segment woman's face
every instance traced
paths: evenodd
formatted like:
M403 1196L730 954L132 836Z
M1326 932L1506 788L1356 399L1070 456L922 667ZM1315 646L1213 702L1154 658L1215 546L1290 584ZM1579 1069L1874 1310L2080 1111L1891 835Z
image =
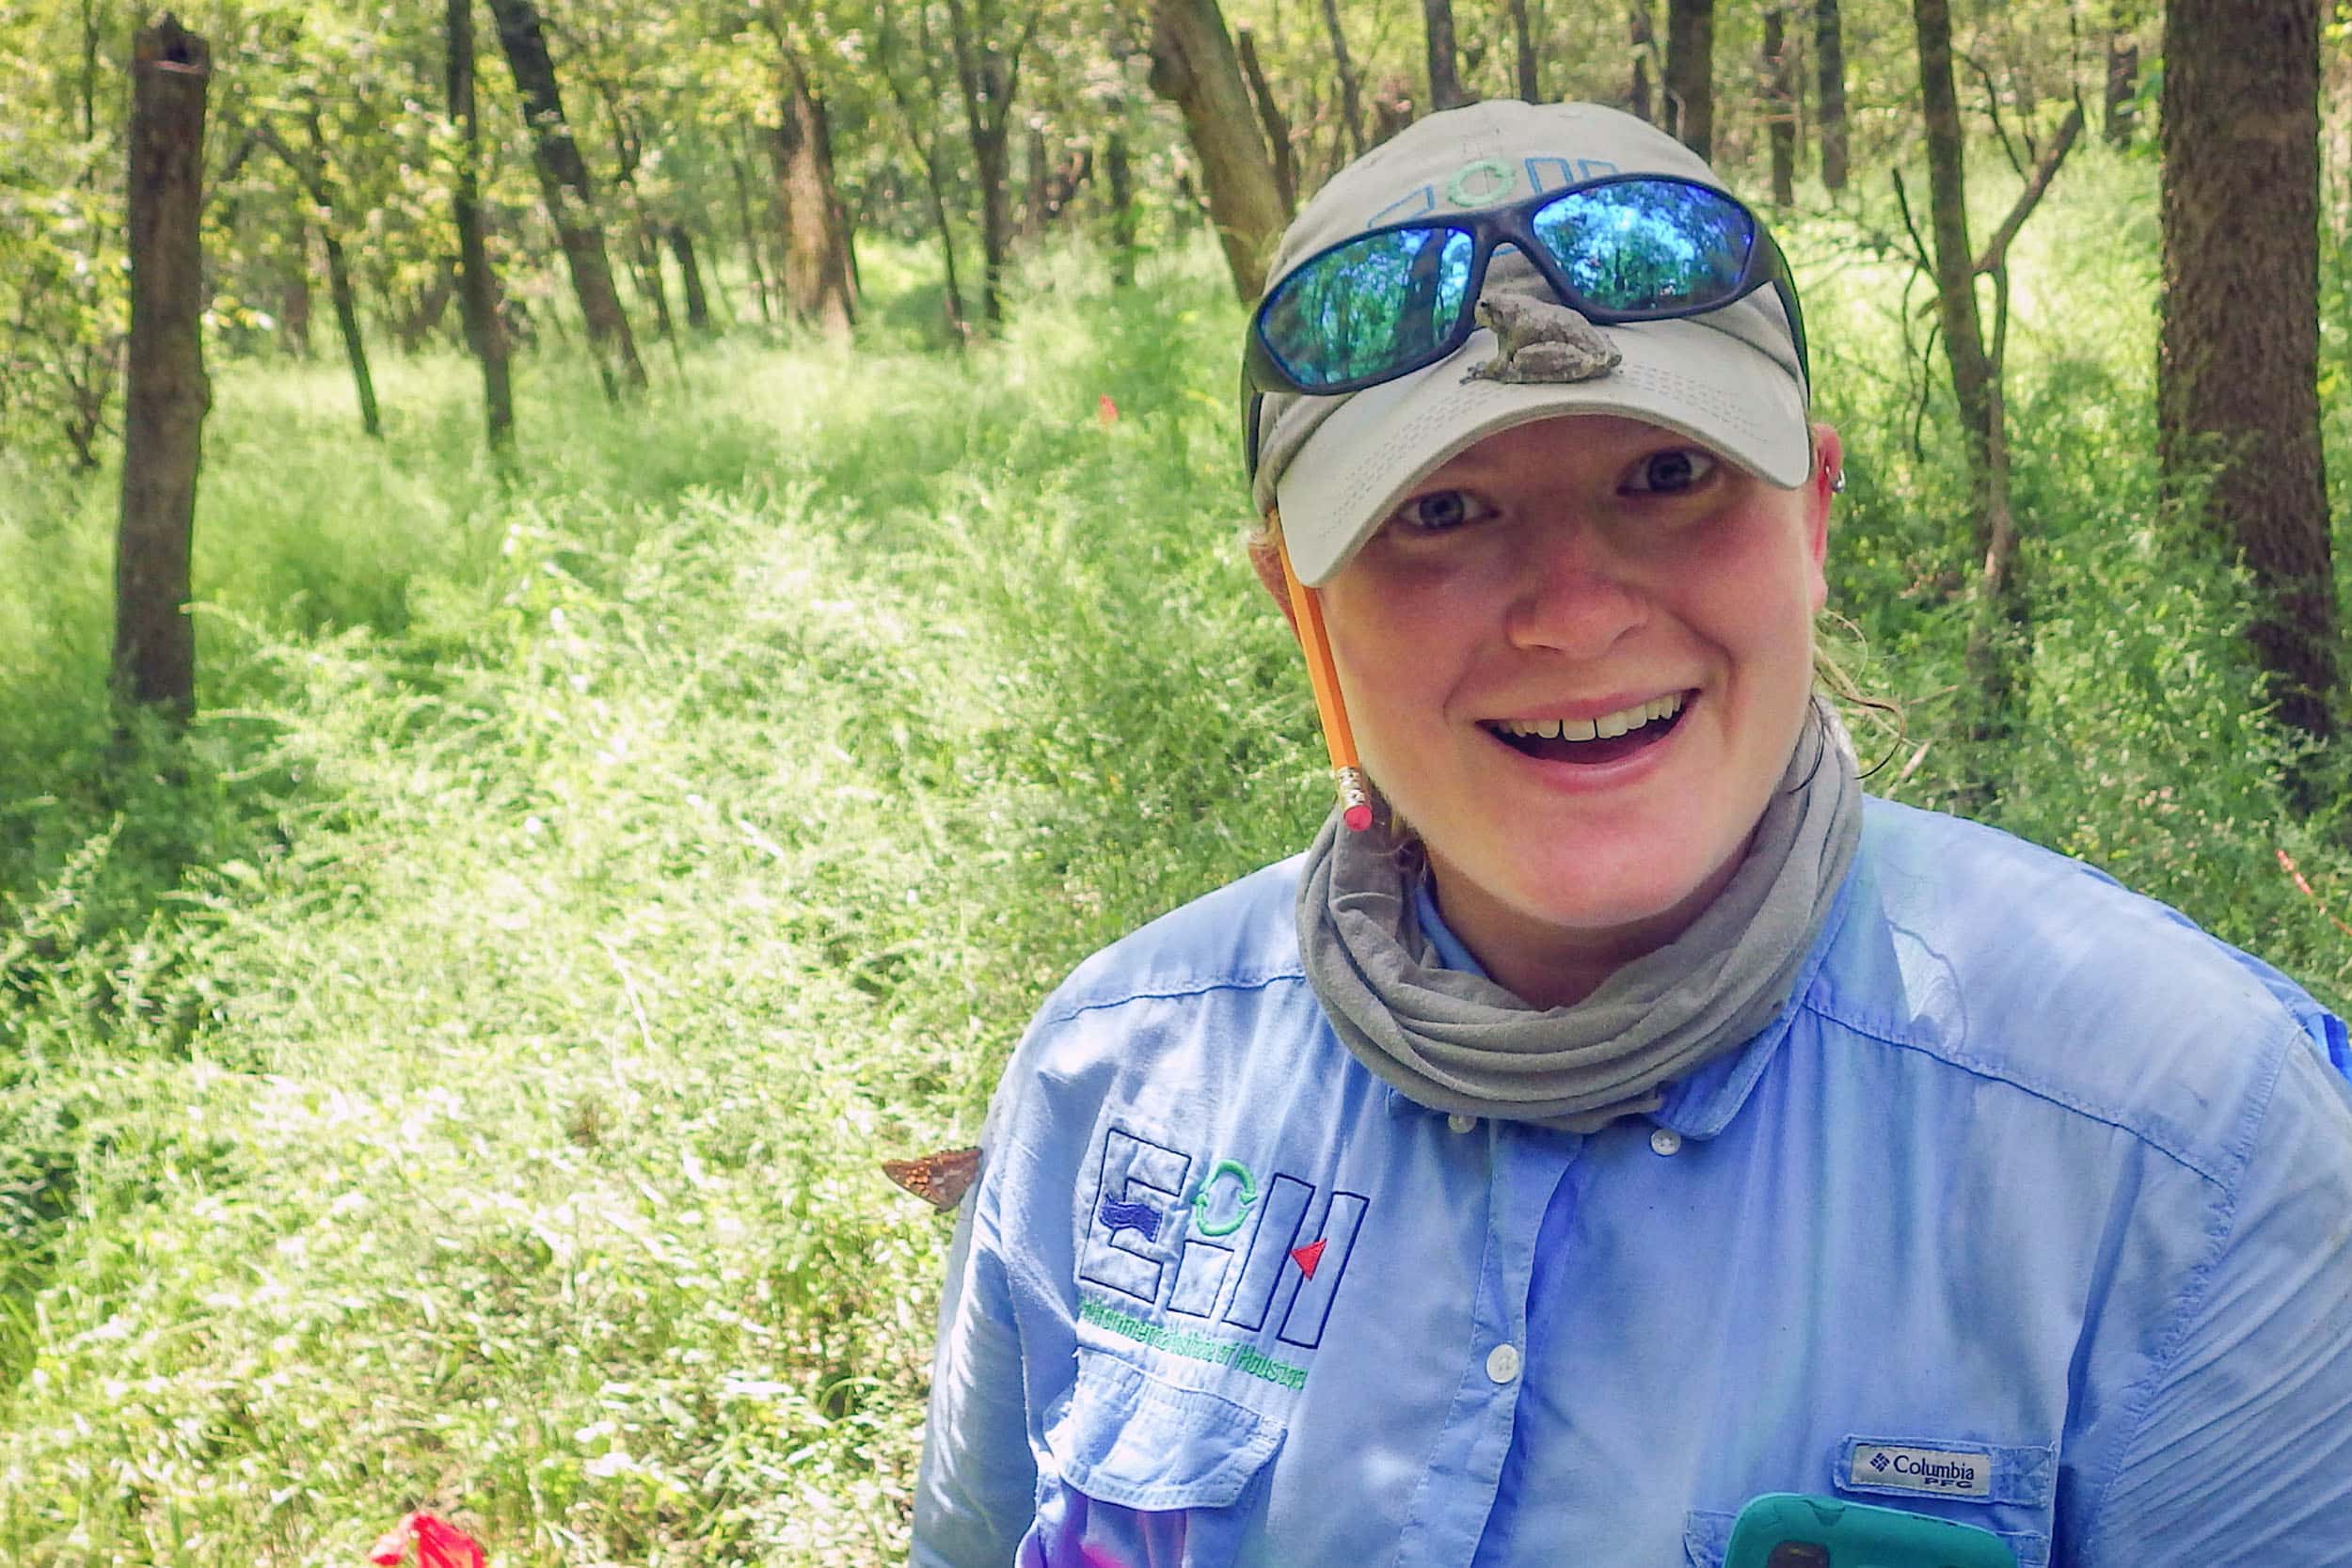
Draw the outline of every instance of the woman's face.
M1424 841L1446 919L1499 981L1539 1006L1578 1000L1617 965L1672 940L1729 879L1801 735L1811 688L1812 619L1825 600L1823 563L1830 480L1840 461L1836 433L1818 426L1815 477L1799 490L1776 490L1667 430L1621 418L1585 415L1523 425L1492 436L1432 474L1320 593L1343 691L1367 772Z

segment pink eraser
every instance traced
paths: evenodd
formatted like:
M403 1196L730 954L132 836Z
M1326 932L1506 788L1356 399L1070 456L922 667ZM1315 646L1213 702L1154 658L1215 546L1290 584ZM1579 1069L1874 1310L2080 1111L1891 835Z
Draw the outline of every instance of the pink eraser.
M1368 831L1373 823L1373 810L1368 804L1357 804L1346 808L1343 813L1343 820L1348 829L1355 832Z

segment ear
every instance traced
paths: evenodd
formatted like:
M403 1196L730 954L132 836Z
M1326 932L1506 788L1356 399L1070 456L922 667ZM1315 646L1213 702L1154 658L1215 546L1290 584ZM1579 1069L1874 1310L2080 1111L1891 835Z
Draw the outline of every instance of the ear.
M1820 421L1812 427L1815 459L1812 472L1805 483L1805 543L1809 561L1814 611L1818 612L1826 603L1825 560L1828 525L1835 491L1842 485L1844 456L1841 438L1834 426Z
M1296 611L1289 594L1279 545L1271 534L1263 534L1252 540L1248 546L1250 563L1263 587L1284 616L1295 638L1298 631Z

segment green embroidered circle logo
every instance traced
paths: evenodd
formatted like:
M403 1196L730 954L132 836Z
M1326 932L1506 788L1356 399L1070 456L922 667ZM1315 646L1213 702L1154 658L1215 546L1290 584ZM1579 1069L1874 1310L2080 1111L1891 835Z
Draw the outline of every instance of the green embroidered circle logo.
M1195 1213L1194 1228L1201 1235L1214 1238L1229 1235L1240 1228L1258 1196L1255 1179L1245 1165L1232 1159L1219 1159L1203 1180L1193 1203ZM1220 1179L1230 1175L1236 1180L1234 1204L1231 1216L1221 1221L1212 1221L1212 1196Z
M1486 158L1468 163L1454 173L1446 189L1447 199L1457 208L1470 209L1500 202L1515 191L1518 173L1512 166L1498 159Z

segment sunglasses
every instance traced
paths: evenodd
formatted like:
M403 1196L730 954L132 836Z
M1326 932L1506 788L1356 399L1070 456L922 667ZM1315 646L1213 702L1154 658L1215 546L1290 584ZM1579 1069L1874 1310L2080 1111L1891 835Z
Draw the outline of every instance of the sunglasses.
M1452 356L1477 326L1474 311L1492 255L1504 243L1517 247L1564 302L1598 325L1678 319L1710 312L1770 285L1780 300L1807 385L1809 363L1801 309L1785 256L1751 210L1727 194L1690 180L1655 175L1619 175L1583 182L1497 208L1383 227L1321 250L1294 266L1267 293L1253 316L1244 356L1246 463L1253 480L1258 463L1260 404L1267 392L1340 396L1396 379Z

